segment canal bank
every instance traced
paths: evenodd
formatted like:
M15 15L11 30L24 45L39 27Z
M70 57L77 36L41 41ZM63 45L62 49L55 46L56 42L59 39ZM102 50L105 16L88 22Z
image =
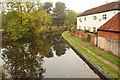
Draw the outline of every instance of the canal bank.
M118 78L118 72L113 69L109 66L107 65L103 62L94 56L90 54L87 50L83 49L84 48L80 46L79 43L77 43L73 41L70 39L72 35L71 36L69 32L64 32L62 35L64 39L71 47L71 49L72 47L74 51L87 63L99 76L104 79L112 79L112 77L115 78ZM76 41L76 37L72 37L72 39ZM67 35L64 34L67 33ZM109 76L113 76L111 77Z

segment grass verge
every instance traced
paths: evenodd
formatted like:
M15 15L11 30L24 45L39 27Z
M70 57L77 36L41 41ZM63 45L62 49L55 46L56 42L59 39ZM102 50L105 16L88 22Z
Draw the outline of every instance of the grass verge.
M103 51L102 51L98 49L93 46L90 46L92 45L88 42L85 42L83 41L79 38L75 36L72 36L69 32L67 35L74 40L79 43L86 48L95 53L99 56L109 61L113 64L119 67L120 67L120 64L119 66L120 59L117 58L111 54L108 54Z
M118 75L118 72L103 62L94 56L87 52L88 51L82 48L78 45L65 36L65 32L61 35L74 46L83 53L92 61L97 65L104 71L112 77L115 78L120 78L120 75ZM67 35L71 38L75 40L75 41L80 43L81 45L85 47L91 51L95 53L97 52L97 55L102 56L100 57L105 56L103 58L107 59L108 60L113 63L114 61L116 65L118 65L117 61L118 63L118 59L115 57L109 54L105 54L102 52L98 50L87 45L86 46L87 43L82 41L81 39L75 36L72 36L68 31ZM110 57L110 58L106 58L106 57ZM113 60L114 58L116 60ZM109 59L113 59L111 60ZM105 55L102 55L103 54Z

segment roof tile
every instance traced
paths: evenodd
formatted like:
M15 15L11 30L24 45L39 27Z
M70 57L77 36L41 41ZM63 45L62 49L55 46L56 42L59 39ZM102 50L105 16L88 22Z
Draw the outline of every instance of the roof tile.
M113 2L106 4L95 8L89 9L91 10L86 10L86 11L79 15L78 16L78 17L92 14L103 12L113 10L118 10L119 9L120 11L120 2Z

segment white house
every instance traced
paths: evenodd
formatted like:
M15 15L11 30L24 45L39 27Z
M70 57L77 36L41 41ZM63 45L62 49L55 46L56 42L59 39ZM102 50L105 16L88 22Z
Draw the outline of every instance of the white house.
M114 2L113 2L106 4L105 4L101 6L94 8L91 9L86 11L81 14L77 16L77 29L85 30L89 30L91 32L95 31L93 30L97 31L98 28L104 24L114 16L118 13L120 12L120 2L118 1Z

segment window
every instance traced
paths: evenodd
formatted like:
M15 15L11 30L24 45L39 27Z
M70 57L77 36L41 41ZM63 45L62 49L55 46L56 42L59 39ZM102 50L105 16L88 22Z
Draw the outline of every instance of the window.
M79 26L79 30L81 30L81 26Z
M86 27L84 25L84 30L86 30Z
M113 13L116 14L116 12Z
M84 17L85 22L86 21L86 17Z
M96 20L98 18L95 16L93 16L93 20Z
M96 27L93 27L93 31L96 31Z
M79 21L82 22L81 18L80 17Z
M88 27L89 32L91 29L91 27Z
M107 19L107 15L105 13L103 16L103 19Z

